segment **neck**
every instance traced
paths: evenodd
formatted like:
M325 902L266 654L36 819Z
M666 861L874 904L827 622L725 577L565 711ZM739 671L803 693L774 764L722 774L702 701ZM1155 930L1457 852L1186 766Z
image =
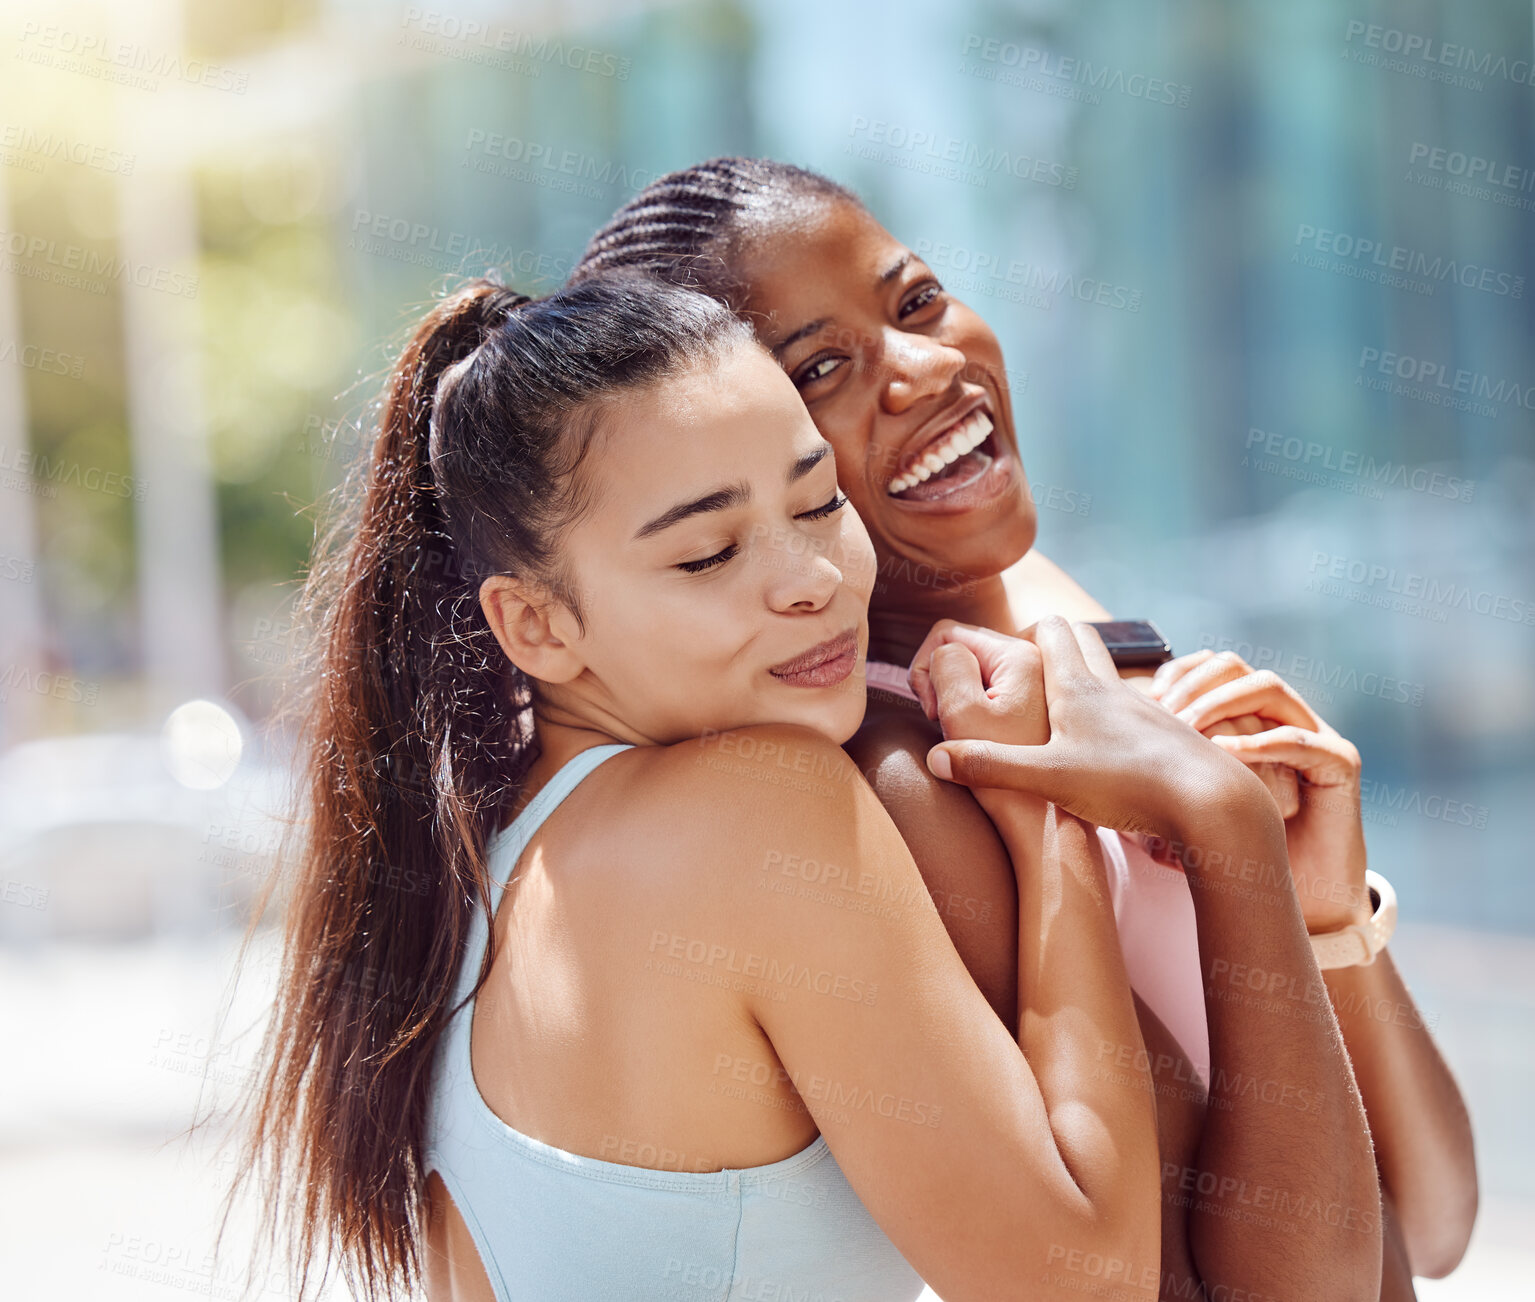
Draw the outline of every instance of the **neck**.
M869 658L904 665L908 664L936 621L947 618L1008 633L1017 631L1003 577L999 574L951 588L918 588L908 585L890 585L870 614Z
M550 700L541 691L534 697L534 734L537 757L529 767L511 813L516 814L573 756L596 746L622 742L643 745L649 741L617 720L600 713L593 715L585 701L580 711L558 700Z

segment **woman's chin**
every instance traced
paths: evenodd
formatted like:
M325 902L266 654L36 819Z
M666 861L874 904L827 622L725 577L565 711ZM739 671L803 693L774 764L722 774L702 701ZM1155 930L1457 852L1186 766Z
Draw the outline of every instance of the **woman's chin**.
M844 745L857 732L863 721L866 705L866 690L861 670L837 688L829 701L794 711L796 717L784 721L803 725L824 736L838 746Z
M999 511L988 527L979 528L961 543L952 559L955 570L975 575L1001 575L1025 556L1035 544L1038 532L1038 515L1037 508L1025 483L1018 495L1010 500L1005 511Z
M694 723L678 729L675 736L667 734L661 745L699 738L711 739L744 728L777 725L790 725L807 728L841 747L855 735L863 721L866 705L865 683L860 665L860 670L834 688L794 689L804 696L800 701L771 701L754 710L741 712L724 721L717 715L708 724Z
M932 567L950 575L984 579L1003 573L1025 555L1037 541L1038 511L1026 481L1020 476L1015 488L1000 497L961 513L910 517L890 524L901 526L890 537L875 539L881 558L880 577L898 580L919 562L896 559L914 552L924 558L928 570L912 579L919 584L939 581ZM876 594L874 605L882 604Z
M820 732L836 745L843 746L857 733L862 724L864 716L864 710L860 708L856 718L849 718L840 720L837 727L817 726L816 730Z

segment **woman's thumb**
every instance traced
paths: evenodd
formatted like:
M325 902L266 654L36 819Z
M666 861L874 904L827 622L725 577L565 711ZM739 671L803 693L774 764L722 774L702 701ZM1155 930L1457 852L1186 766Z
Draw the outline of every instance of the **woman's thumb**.
M974 788L991 788L1021 791L1053 799L1055 765L1047 761L1048 746L1016 746L981 740L955 740L940 743L931 748L927 756L928 767L935 776Z

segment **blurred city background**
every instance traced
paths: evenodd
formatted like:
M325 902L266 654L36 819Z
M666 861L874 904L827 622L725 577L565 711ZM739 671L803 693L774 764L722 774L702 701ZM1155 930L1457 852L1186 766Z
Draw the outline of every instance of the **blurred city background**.
M665 171L720 153L773 154L844 181L1001 334L1043 549L1119 615L1155 618L1179 651L1228 646L1287 677L1364 754L1370 859L1398 888L1403 920L1393 950L1466 1090L1479 1139L1484 1211L1466 1264L1423 1298L1523 1298L1535 1268L1535 883L1535 240L1535 81L1530 0L1184 0L960 0L497 3L493 0L5 0L0 16L0 1010L10 1065L0 1087L0 1290L10 1297L157 1298L193 1291L233 1297L238 1271L206 1260L221 1164L215 1126L189 1144L177 1140L197 1106L226 1100L251 1070L273 947L266 936L239 991L228 987L246 904L269 870L285 804L287 744L272 711L301 645L289 613L321 498L366 446L365 409L400 330L453 277L494 267L531 292L557 285L595 227L634 191ZM216 1044L214 1013L228 995L234 1010Z

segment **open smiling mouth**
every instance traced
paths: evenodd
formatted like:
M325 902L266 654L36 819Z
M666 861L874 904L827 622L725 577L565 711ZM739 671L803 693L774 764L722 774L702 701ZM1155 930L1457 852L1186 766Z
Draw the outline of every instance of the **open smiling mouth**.
M923 448L887 486L886 494L900 501L923 502L945 500L981 483L999 459L994 434L994 423L989 413L979 407L964 417Z

